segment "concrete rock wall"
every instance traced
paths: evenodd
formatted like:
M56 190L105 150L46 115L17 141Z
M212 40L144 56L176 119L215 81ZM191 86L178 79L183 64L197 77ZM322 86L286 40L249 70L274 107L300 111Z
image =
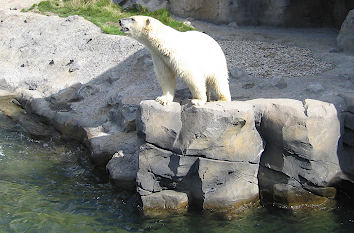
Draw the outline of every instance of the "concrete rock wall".
M216 102L210 103L204 107L181 106L177 102L165 107L154 101L143 101L140 106L140 110L137 117L138 121L138 134L144 138L145 144L141 147L139 157L139 169L137 177L138 191L142 198L144 208L153 206L154 199L149 196L167 189L185 193L190 198L189 202L207 209L222 209L236 206L246 201L250 202L258 198L258 186L257 175L260 156L263 151L263 142L256 130L253 110L251 105L240 102L225 103L221 104Z
M262 204L289 208L307 205L319 205L335 198L336 192L335 184L345 176L340 163L342 156L339 152L341 145L341 126L337 111L333 104L308 99L303 102L289 99L257 99L243 102L237 101L227 103L211 102L202 107L197 107L175 103L164 108L155 101L143 101L137 114L138 133L144 141L139 154L139 168L137 178L137 188L142 200L144 209L160 208L157 199L162 198L165 190L172 190L176 197L172 201L181 200L178 204L165 203L165 208L173 208L179 206L198 205L204 209L221 210L236 208L248 203L252 203L260 197ZM182 194L186 198L176 198Z
M155 10L163 8L168 8L172 14L184 17L190 17L217 23L228 23L235 22L239 25L262 25L277 26L304 27L321 26L340 27L346 16L349 10L354 8L354 2L351 0L266 0L263 1L259 0L168 0L129 0L127 1L114 1L119 3L125 7L131 7L135 5L141 5L146 7L150 10Z

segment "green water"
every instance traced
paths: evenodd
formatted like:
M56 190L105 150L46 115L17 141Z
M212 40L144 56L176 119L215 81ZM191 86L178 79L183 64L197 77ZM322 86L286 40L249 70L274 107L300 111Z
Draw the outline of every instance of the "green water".
M135 195L114 191L105 177L97 173L86 159L82 148L69 143L61 144L48 141L37 141L32 139L15 124L0 113L0 232L180 232L309 232L354 232L354 210L346 208L338 208L327 210L309 211L292 214L283 210L272 210L264 208L253 208L240 217L230 220L219 219L214 216L191 212L185 215L179 215L162 218L147 218L140 215L137 207Z

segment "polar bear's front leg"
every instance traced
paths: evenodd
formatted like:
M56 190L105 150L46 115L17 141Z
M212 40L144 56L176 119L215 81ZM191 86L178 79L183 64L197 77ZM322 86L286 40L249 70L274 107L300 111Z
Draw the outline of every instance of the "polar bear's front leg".
M163 95L156 98L156 101L163 105L167 105L173 102L175 92L176 84L176 79L174 74L172 70L168 67L166 65L158 56L154 55L152 55L154 66L155 72L157 76L160 85L163 93Z
M173 102L173 97L169 95L164 95L157 97L155 100L161 104L162 105L168 105Z

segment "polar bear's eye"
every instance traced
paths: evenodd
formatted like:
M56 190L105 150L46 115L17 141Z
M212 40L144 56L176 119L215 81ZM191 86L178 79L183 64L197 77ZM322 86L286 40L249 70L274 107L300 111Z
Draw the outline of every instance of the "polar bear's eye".
M133 18L131 18L132 22L135 22L135 19Z

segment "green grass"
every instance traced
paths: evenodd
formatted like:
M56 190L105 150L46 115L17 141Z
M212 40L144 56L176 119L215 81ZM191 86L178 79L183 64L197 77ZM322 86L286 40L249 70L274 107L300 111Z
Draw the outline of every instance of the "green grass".
M23 12L28 12L34 10L36 8L37 4L33 4L30 8L26 9L24 8L20 11Z
M135 15L140 15L151 16L172 27L180 31L186 31L194 29L176 20L172 19L168 11L164 9L158 10L154 12L151 12L144 8L126 10L122 10L118 5L114 4L109 0L49 0L40 2L38 5L35 4L28 9L22 11L33 11L48 15L56 14L63 18L72 15L79 15L90 21L99 27L100 27L103 32L109 34L115 34L122 35L119 28L118 21L119 19Z

